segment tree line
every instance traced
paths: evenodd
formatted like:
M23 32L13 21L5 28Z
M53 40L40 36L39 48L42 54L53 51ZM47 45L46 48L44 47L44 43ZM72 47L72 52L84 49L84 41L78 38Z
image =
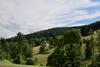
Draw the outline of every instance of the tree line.
M55 49L53 53L48 57L47 66L65 67L99 67L100 65L100 58L99 60L100 56L100 31L96 31L98 32L94 35L93 34L95 33L91 33L91 30L88 38L88 35L87 37L83 37L79 29L73 29L68 31L67 31L62 35L57 37L57 36L50 38L49 37L50 41L48 40L47 40L50 45L52 45ZM0 39L0 60L2 60L6 59L14 63L21 64L26 64L33 65L35 63L35 59L33 57L33 52L32 48L35 46L41 45L42 42L42 45L40 49L40 53L48 53L45 51L49 49L45 49L45 44L44 44L46 39L45 38L41 39L41 37L38 41L38 39L34 40L29 40L31 39L28 40L23 34L19 32L14 40L10 41L7 40L3 38ZM94 32L93 30L92 32Z
M14 63L21 64L34 64L33 55L32 50L32 46L24 36L23 34L19 32L17 35L15 40L13 41L9 41L11 42L6 41L6 39L2 38L0 40L0 60L2 60L6 59Z
M90 35L90 36L86 38L81 36L81 34L79 30L74 29L72 30L71 30L65 33L63 38L59 39L57 44L59 44L56 48L54 52L48 57L48 61L47 66L63 67L100 67L100 31L97 31L97 32L96 36L92 35Z

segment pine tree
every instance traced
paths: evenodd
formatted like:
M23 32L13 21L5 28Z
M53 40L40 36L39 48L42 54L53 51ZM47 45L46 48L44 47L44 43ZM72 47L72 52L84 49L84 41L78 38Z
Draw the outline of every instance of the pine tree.
M17 35L16 39L17 51L18 49L16 56L16 58L14 62L16 63L17 60L17 64L18 63L22 64L21 63L27 64L25 62L27 58L29 58L33 57L32 49L32 45L29 44L27 39L25 38L23 34L19 32Z

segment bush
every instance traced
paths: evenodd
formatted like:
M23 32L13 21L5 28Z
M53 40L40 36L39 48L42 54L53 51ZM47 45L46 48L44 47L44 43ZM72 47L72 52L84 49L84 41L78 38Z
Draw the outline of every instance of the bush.
M0 59L2 60L6 59L6 54L3 50L1 53L0 51Z
M41 45L39 54L40 53L46 53L47 49L46 50L46 45L45 44Z
M41 43L43 44L41 45L39 53L45 54L49 52L47 52L49 49L49 44L47 42L43 42L45 43Z
M81 34L79 30L77 29L73 29L68 31L64 34L65 43L80 43L81 38Z
M26 64L29 65L34 65L35 64L35 60L32 58L28 58Z
M22 55L18 55L16 59L15 58L14 63L19 64L25 64L25 63L24 59Z

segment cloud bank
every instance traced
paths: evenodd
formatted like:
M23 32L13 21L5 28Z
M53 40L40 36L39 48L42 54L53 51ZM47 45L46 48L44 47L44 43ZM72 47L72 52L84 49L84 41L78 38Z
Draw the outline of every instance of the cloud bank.
M93 0L0 0L0 37L8 37L15 36L17 32L21 32L25 34L31 33L37 31L51 28L56 27L65 26L67 26L82 25L86 23L82 23L80 22L79 24L79 21L92 19L100 16L100 9L94 9L92 8L96 8L100 6L100 2Z

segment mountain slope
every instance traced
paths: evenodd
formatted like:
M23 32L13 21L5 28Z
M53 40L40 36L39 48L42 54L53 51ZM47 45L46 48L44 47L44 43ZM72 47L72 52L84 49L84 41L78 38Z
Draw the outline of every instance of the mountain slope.
M70 27L59 27L50 29L37 32L25 35L25 38L32 40L31 39L33 40L38 39L47 39L51 37L53 37L64 34L65 31L66 33L66 31L74 28L79 29L81 30L81 34L84 36L90 35L88 34L90 29L92 29L94 31L98 30L99 28L100 30L100 21L97 21L97 22L87 25L82 26ZM7 39L8 40L12 40L16 37L11 38Z
M94 31L100 29L100 21L97 21L97 22L87 25L74 27L62 27L54 28L46 30L41 31L34 33L32 33L24 36L26 36L26 38L34 38L39 37L37 38L45 37L49 37L52 36L50 37L63 34L65 31L75 28L80 29L81 29L81 31L83 27L87 28L85 27L89 28L86 30L92 29ZM83 31L84 30L85 30L84 28Z

